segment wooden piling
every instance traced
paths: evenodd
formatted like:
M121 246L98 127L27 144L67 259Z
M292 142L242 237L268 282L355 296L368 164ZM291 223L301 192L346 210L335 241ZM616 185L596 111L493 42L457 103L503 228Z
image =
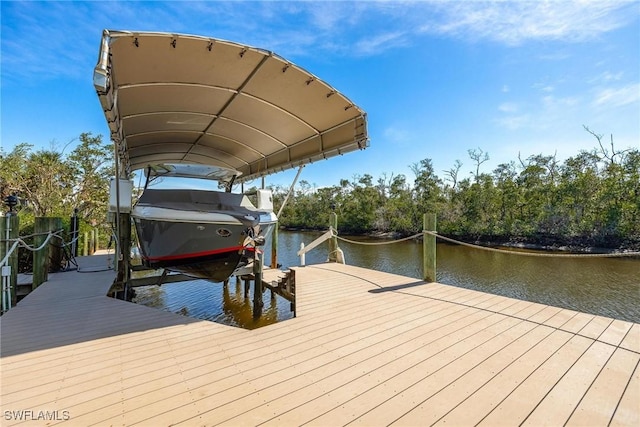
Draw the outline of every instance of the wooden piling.
M75 257L79 255L79 250L78 252L79 244L79 223L78 210L79 209L75 208L73 214L70 219L70 231L72 243L71 246L71 254Z
M251 276L243 276L244 292L244 297L247 298L249 297L250 285L250 281L249 277Z
M337 237L336 236L329 238L329 262L337 262L338 259L337 254L338 248L338 244ZM338 222L336 213L332 212L330 215L330 227L337 232Z
M253 263L254 288L253 307L253 314L254 318L260 317L262 313L263 302L262 297L262 279L263 275L262 268L262 263L256 249L255 257Z
M90 234L90 238L91 242L90 247L90 252L91 256L95 252L97 248L96 243L96 229L94 228L92 228Z
M48 280L48 274L51 263L50 256L52 252L50 249L51 244L49 244L33 254L33 280L32 289L36 288L41 284ZM37 247L41 246L47 238L49 232L61 229L62 222L61 218L47 217L37 217L34 222L34 232L37 234L34 238L34 245Z
M88 235L88 233L86 232L84 233L83 234L83 246L82 255L84 256L88 256L89 254Z
M276 223L273 230L272 234L271 257L271 262L270 267L274 269L278 268L277 258L278 246L278 223Z
M430 282L436 282L436 238L433 234L423 233L423 280ZM423 217L423 230L436 232L436 213L426 213Z
M0 218L0 239L5 240L7 237L7 227L8 229L8 239L15 239L19 237L19 217L15 214L7 214L7 216ZM9 258L7 266L10 266L11 270L9 278L10 284L11 302L11 306L15 306L17 303L17 294L16 290L17 286L18 260L18 249L16 248ZM10 250L14 243L13 241L3 241L0 245L0 260L4 258L8 250Z
M116 269L117 271L116 282L122 283L124 287L123 295L123 299L128 300L131 295L130 279L131 277L131 239L132 235L131 230L131 220L130 213L120 212L118 216L118 230L120 235L118 236L119 246L118 244L119 252L116 256Z

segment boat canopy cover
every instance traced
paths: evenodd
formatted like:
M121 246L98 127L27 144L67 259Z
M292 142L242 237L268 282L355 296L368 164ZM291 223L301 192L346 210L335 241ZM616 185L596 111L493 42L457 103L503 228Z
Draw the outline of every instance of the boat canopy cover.
M239 171L242 175L238 180L243 181L367 147L368 141L365 113L342 94L315 76L270 51L212 38L168 33L153 33L104 30L98 63L94 71L94 84L110 129L110 136L116 146L123 174L161 163L182 163L218 166Z

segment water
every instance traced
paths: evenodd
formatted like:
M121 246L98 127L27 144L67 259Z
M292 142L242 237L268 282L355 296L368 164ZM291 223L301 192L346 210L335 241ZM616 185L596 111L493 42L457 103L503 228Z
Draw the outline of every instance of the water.
M244 297L244 284L236 284L236 280L232 279L228 285L201 280L171 283L160 286L148 286L136 288L136 295L133 301L140 304L199 319L206 320L247 329L253 329L291 318L293 314L290 309L290 303L276 294L274 299L270 299L270 291L266 291L263 295L264 306L260 318L253 318L253 285L251 288L248 297Z
M437 282L442 283L629 321L640 322L640 258L563 258L533 257L484 251L457 245L437 243ZM272 303L268 291L263 294L265 305L262 318L254 320L252 314L252 295L245 299L243 286L236 286L234 279L226 289L222 285L200 280L169 284L158 287L137 288L137 302L193 317L251 329L292 317L289 302L278 296ZM418 279L422 279L422 242L409 241L375 246L353 244L340 241L339 246L344 252L347 264L398 274ZM279 232L278 261L285 268L301 265L296 253L303 241L307 246L322 233L281 232ZM306 265L312 265L326 261L328 251L326 242L306 255ZM270 261L270 242L266 242L265 263ZM371 242L376 240L364 238L349 239Z

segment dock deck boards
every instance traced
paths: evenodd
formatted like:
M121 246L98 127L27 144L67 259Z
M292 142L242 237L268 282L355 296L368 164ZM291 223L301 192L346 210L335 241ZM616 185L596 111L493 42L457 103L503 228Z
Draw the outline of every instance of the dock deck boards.
M608 318L340 264L319 264L296 269L298 317L251 331L186 317L105 297L114 274L110 271L58 273L1 318L2 425L42 425L43 418L24 422L24 418L49 417L48 425L303 425L563 425L640 425L640 325ZM104 263L102 257L87 257L82 262Z

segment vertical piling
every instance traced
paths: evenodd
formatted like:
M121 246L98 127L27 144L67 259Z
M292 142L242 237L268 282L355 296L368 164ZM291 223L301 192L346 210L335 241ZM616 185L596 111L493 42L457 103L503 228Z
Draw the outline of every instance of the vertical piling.
M338 241L336 236L332 236L329 241L329 262L337 262ZM332 212L330 215L330 227L337 232L338 222L336 213Z
M436 239L435 235L424 232L423 235L423 280L430 282L436 282ZM436 213L426 213L423 217L423 231L436 231Z
M4 240L0 246L0 260L4 258L13 245L15 243L10 239L17 239L19 236L19 218L17 214L8 212L5 217L0 217L0 239ZM9 268L4 271L8 271L8 276L11 307L15 306L17 302L16 285L17 287L18 257L18 248L16 248L9 258L7 265ZM2 280L5 281L5 276L2 276Z
M274 269L278 268L277 258L278 246L278 223L276 223L273 230L272 234L271 257L271 262L270 267Z
M90 247L90 255L94 255L92 254L95 253L96 249L96 229L94 228L92 228L90 232L90 242L91 240Z
M50 244L49 244L33 254L33 280L32 289L36 288L41 284L48 280L48 273L50 265ZM34 238L34 245L37 247L41 246L47 238L49 232L57 230L61 228L61 218L43 217L36 217L34 223L34 231L36 235Z
M88 234L86 231L83 235L83 248L82 255L84 256L88 256L89 254Z
M70 226L71 242L72 240L71 247L71 253L74 257L79 255L78 249L79 223L78 208L75 208L73 214L70 219Z
M118 240L119 244L118 245L119 252L116 257L117 273L116 281L123 284L123 299L128 301L131 294L130 281L131 269L131 239L132 235L131 228L131 220L130 213L126 212L120 212L117 216L118 226L117 228L119 233Z
M300 256L300 266L304 267L306 263L306 254L303 252ZM303 251L304 249L305 247L304 242L301 242L300 245L300 251Z
M256 248L255 258L253 264L254 286L253 309L253 314L254 318L258 318L261 316L263 303L262 298L262 263L260 259L259 255Z
M62 246L64 243L63 239L59 237L52 237L48 246L49 254L49 259L50 271L56 272L60 271L62 264ZM49 231L57 231L62 230L62 218L55 217L57 218L49 218L48 225Z

